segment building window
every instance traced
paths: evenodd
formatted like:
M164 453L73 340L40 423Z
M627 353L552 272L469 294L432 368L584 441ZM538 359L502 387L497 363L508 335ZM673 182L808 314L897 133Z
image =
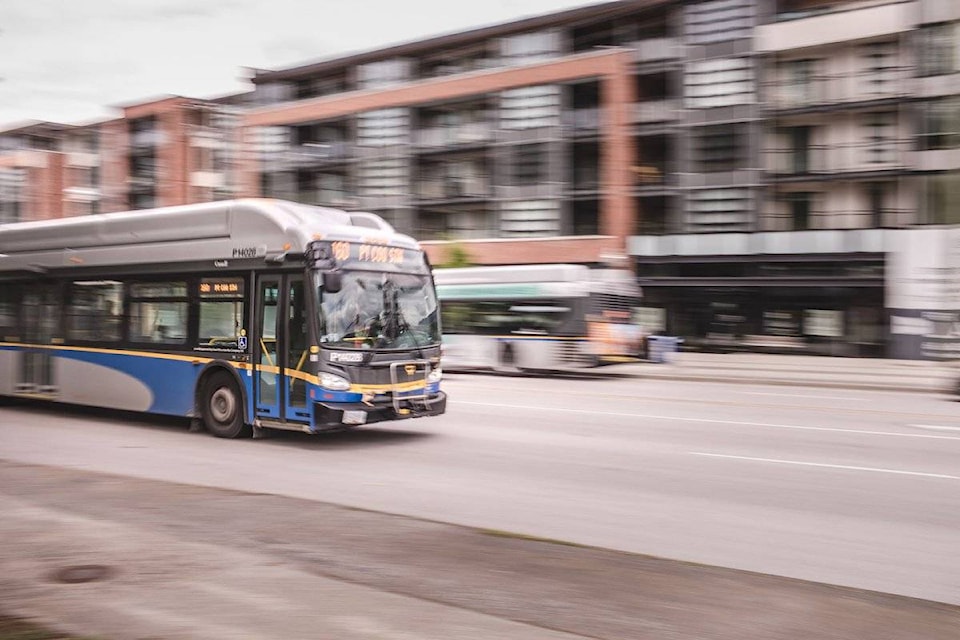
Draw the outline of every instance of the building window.
M692 191L688 198L688 224L691 232L745 231L750 229L751 217L751 203L750 190L746 188L726 188L722 189L704 189Z
M501 235L505 237L541 237L558 235L560 231L560 211L559 202L554 200L534 200L530 201L505 202L501 205L500 226Z
M511 184L515 186L538 185L548 181L548 157L546 144L530 144L514 147L514 160L511 177Z
M542 85L505 91L501 95L500 113L501 117L501 126L505 129L524 129L555 126L560 125L560 88L552 85Z
M357 188L359 196L364 197L397 196L406 194L409 188L409 173L408 160L401 158L392 158L394 159L372 160L364 163L359 167Z
M686 38L689 44L706 44L751 37L754 19L754 0L712 0L691 4L686 9Z
M20 209L27 178L26 169L0 169L0 224L20 221Z
M862 51L863 67L860 97L864 99L872 99L895 95L898 89L898 77L900 69L897 65L897 42L881 42L864 46Z
M953 73L958 70L957 59L957 52L959 44L957 36L957 23L944 23L922 27L919 32L919 45L917 50L919 54L919 72L921 76L933 76Z
M811 228L813 194L808 192L794 192L786 195L786 200L788 204L791 219L794 230L807 230Z
M883 183L868 183L866 186L870 220L870 226L873 228L880 228L884 226L885 222L885 205L887 185Z
M894 162L896 158L896 141L893 133L895 128L896 118L896 113L875 113L868 116L866 124L867 133L866 138L865 159L868 164L882 164Z
M754 103L755 97L752 63L749 58L741 57L739 58L724 58L688 63L685 76L686 92L685 104L689 108L710 108Z
M548 60L560 54L560 33L555 31L544 31L516 35L503 38L501 48L504 64L509 66L523 64L528 64L539 61Z
M778 69L779 82L776 93L776 99L778 106L788 108L816 103L820 97L819 84L815 74L821 61L810 59L794 60L781 62Z
M379 61L361 65L357 69L357 81L359 89L370 89L387 87L405 82L410 76L410 61L401 59Z
M406 144L409 140L410 117L408 108L392 108L365 112L360 114L357 119L357 142L358 146L379 147Z
M919 150L932 150L956 148L960 147L960 95L948 98L931 100L921 106L921 132L919 136Z
M949 172L945 173L924 177L924 209L922 219L925 224L960 224L960 172Z
M740 123L734 124L716 125L695 129L695 167L698 172L710 172L731 171L741 168L746 161L748 144L748 134L747 125Z

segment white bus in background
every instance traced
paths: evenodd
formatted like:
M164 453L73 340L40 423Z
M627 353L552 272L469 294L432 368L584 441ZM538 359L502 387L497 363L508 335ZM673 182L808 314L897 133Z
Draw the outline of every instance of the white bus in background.
M541 371L561 371L635 360L643 350L644 332L637 322L637 312L641 303L641 292L631 272L620 269L595 269L573 264L538 265L475 267L434 270L434 276L441 305L444 350L443 366L448 369L479 369Z

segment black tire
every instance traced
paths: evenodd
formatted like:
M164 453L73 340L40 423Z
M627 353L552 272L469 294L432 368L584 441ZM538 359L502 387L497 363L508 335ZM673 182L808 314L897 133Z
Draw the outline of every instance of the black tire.
M243 397L237 384L232 376L225 371L217 371L210 376L204 385L201 397L201 412L206 429L214 436L224 438L248 437L251 433L251 428L243 423Z

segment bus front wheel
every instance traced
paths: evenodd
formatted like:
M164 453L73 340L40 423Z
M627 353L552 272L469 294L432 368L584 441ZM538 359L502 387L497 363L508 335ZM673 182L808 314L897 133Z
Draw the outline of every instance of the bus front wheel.
M205 426L210 433L217 437L228 438L235 438L249 435L250 429L243 422L242 396L238 387L232 376L224 371L219 371L212 374L205 383L202 398L202 414Z

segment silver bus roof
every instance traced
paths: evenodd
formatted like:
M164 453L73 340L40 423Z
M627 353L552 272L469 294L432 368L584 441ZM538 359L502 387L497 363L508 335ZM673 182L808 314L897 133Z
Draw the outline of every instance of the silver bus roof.
M339 210L271 199L242 199L118 213L96 214L70 218L0 225L0 272L65 269L74 266L107 266L117 264L141 264L281 256L287 253L302 253L312 240L379 241L406 248L418 248L416 240L398 233L379 216L364 212L350 213Z

